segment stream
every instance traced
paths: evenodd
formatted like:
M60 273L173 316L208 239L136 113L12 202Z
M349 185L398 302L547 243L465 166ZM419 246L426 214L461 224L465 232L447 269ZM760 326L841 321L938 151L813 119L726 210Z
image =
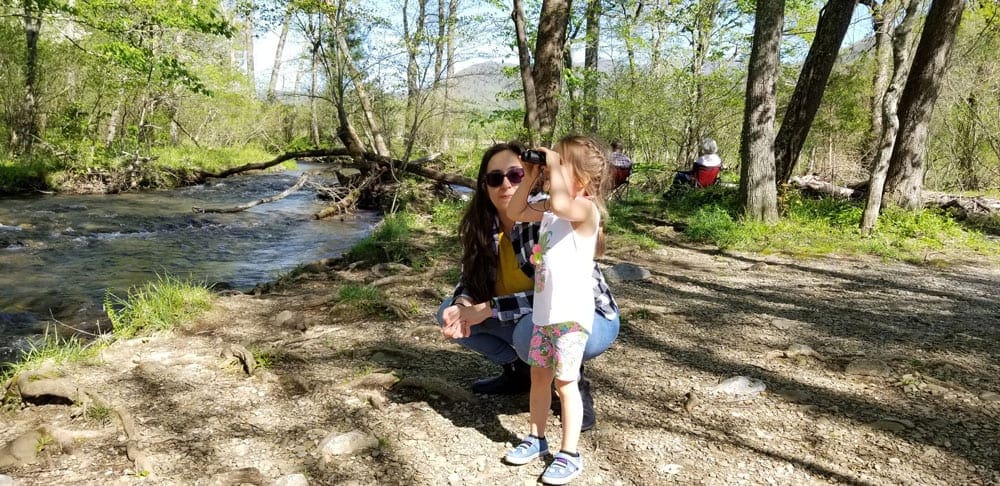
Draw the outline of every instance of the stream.
M0 198L0 359L58 321L60 335L66 334L67 326L90 331L109 324L101 306L107 291L124 298L130 288L167 276L223 288L245 290L274 279L303 263L338 256L369 234L379 217L374 211L359 211L344 221L333 218L317 221L312 215L325 205L307 186L281 200L232 214L194 213L191 207L229 207L276 194L291 186L303 171L308 171L311 179L331 185L336 183L335 175L321 166L300 164L297 170L276 173L235 176L205 184L170 190L112 195L46 195Z

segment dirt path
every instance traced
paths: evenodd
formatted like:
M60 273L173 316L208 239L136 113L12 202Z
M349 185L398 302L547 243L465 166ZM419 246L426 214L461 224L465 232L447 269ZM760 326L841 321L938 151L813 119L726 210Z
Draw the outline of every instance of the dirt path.
M627 260L652 271L650 279L612 285L625 317L620 337L611 350L588 365L598 411L598 427L582 438L587 470L575 484L1000 484L1000 298L1000 268L980 262L959 263L943 269L852 259L795 260L785 257L729 254L676 244L654 251L617 247L604 261L608 266ZM468 382L496 370L474 355L440 339L431 319L441 297L450 292L447 261L382 287L391 302L411 311L411 319L365 317L351 307L330 305L337 288L350 282L370 282L385 275L362 267L307 274L262 296L238 295L220 298L210 313L177 334L116 343L104 351L101 364L63 370L75 382L100 391L110 402L132 413L151 464L149 476L134 473L116 425L63 405L36 406L1 416L0 445L44 422L58 429L90 433L67 454L45 446L38 464L17 466L2 472L22 484L299 484L304 475L311 484L535 484L543 465L506 466L499 460L526 425L527 397L479 397L467 393ZM219 356L230 342L271 353L273 364L249 377ZM711 391L720 381L737 375L761 381L768 387L763 394L739 397ZM354 431L371 442L361 452L337 456L323 439ZM693 390L697 399L685 408L685 394Z

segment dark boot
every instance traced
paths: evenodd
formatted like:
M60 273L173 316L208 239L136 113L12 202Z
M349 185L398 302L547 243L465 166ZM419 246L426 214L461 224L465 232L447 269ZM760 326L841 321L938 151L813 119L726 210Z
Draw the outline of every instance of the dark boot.
M471 388L474 393L481 394L491 394L506 395L521 394L529 392L531 387L530 366L519 359L514 362L509 364L503 365L503 370L501 375L495 377L482 379L478 380L472 384Z
M583 417L581 427L581 431L587 431L594 428L596 425L596 414L594 408L594 404L590 389L590 382L584 378L581 373L581 377L578 383L583 407Z

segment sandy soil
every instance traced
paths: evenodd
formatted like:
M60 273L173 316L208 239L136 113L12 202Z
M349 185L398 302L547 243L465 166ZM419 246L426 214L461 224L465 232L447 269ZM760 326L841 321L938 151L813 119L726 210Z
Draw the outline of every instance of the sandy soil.
M634 263L651 271L650 279L612 285L624 313L621 334L611 350L588 365L598 411L598 427L582 436L586 472L573 484L1000 484L1000 325L1000 267L983 261L954 261L944 269L853 258L810 259L725 253L672 240L668 232L659 251L625 247L613 240L604 264ZM61 367L62 376L99 393L135 418L138 443L147 456L149 471L139 473L126 455L125 437L115 421L67 404L32 406L1 415L0 445L42 424L76 438L63 450L56 444L39 444L38 462L0 470L20 484L304 484L452 484L535 484L545 465L541 462L513 468L500 460L527 425L527 397L475 396L466 391L471 380L498 371L477 356L441 339L432 317L441 298L450 292L454 262L441 259L421 270L336 266L288 280L264 294L221 296L208 314L173 334L118 342L104 350L99 365ZM338 288L349 283L368 283L393 275L379 284L389 304L406 316L370 315L349 305L335 305ZM219 355L231 343L271 355L271 364L249 376ZM713 391L721 381L738 375L763 381L766 391L744 397ZM353 431L361 439L354 453L335 455L333 438ZM554 417L549 435L557 446L558 422Z

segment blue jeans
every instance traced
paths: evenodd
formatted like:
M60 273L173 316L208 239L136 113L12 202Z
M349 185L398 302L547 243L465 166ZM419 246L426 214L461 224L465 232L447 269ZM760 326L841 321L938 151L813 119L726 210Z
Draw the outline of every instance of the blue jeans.
M527 361L529 346L533 327L532 314L523 315L518 321L502 321L490 318L477 325L470 326L471 336L453 340L462 346L480 354L499 365L509 364L516 360ZM614 320L608 320L601 314L596 312L591 335L588 337L583 360L590 360L607 350L617 337L620 326L620 319L617 315ZM439 326L443 325L442 316L444 309L453 304L450 296L440 306L436 316Z

